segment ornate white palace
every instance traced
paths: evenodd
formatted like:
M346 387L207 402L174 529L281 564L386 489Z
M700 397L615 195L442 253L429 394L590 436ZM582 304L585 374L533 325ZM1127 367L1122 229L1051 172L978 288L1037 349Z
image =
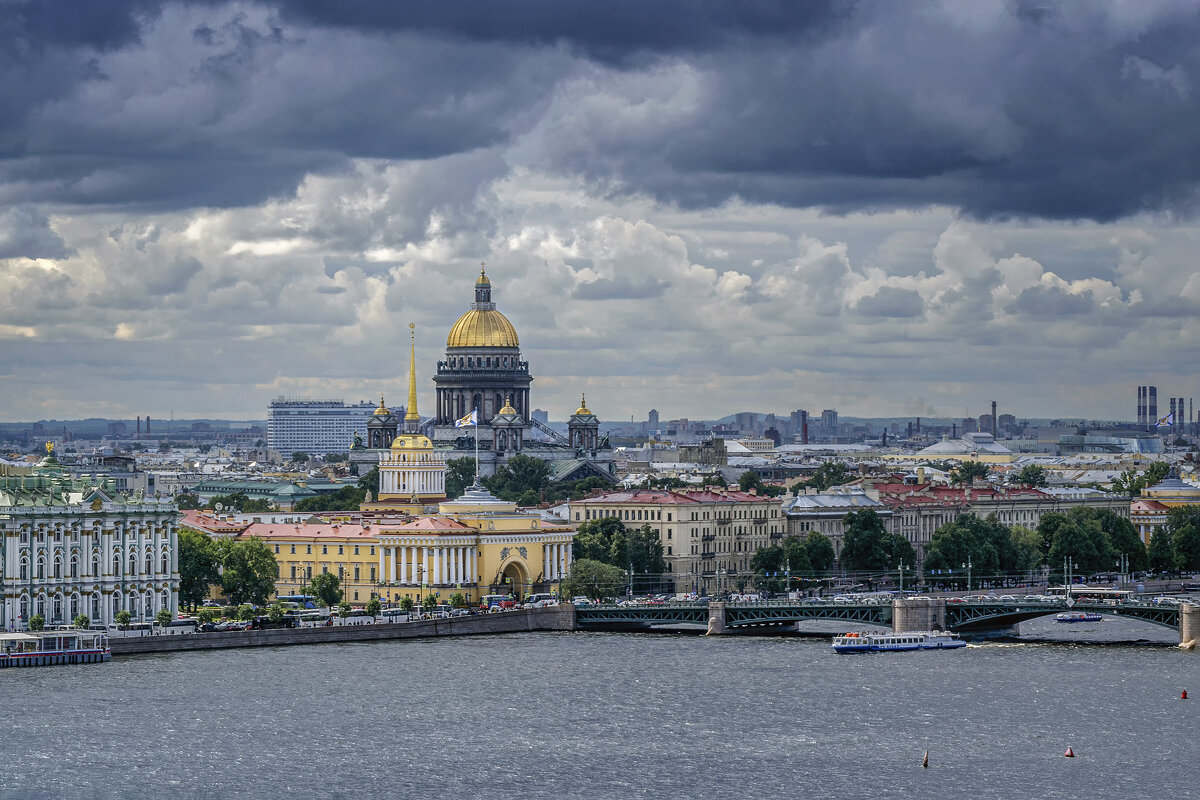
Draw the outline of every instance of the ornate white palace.
M134 621L151 621L161 608L177 614L179 580L176 524L180 514L170 500L120 496L104 487L71 480L48 447L48 456L28 475L0 476L0 584L3 588L0 628L8 630L26 627L31 616L42 615L47 625L68 624L81 613L97 624L113 624L118 611L129 611Z

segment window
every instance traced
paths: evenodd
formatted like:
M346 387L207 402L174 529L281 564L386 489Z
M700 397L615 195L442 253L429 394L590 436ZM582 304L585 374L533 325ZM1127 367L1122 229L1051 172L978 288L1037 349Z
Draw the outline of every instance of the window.
M280 554L280 545L276 544L274 546L274 553L276 554Z
M296 546L297 545L293 544L290 546L290 550L291 554L295 554L296 552Z
M370 555L375 555L375 548L374 546L370 546Z
M312 551L312 545L306 545L306 553L311 555Z
M360 580L360 566L355 564L354 569L354 574L353 578L356 582Z
M338 547L338 554L343 556L344 552L344 546L340 545Z
M322 545L322 554L328 554L328 549L327 545Z
M370 579L372 583L376 582L376 567L372 566L370 569Z
M292 564L290 568L291 580L294 581L296 580L296 575L297 569L296 565Z
M354 546L354 555L359 555L359 546L355 545L357 546Z

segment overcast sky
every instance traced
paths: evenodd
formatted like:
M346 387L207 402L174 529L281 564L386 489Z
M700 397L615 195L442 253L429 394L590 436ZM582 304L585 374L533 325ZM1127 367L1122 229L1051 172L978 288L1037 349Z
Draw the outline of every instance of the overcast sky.
M409 321L416 323L421 410L433 410L432 373L453 322L470 304L479 262L486 259L497 305L516 326L534 378L532 402L562 420L583 393L602 420L714 416L741 410L837 409L845 416L978 416L992 399L1015 415L1134 418L1137 383L1157 383L1160 397L1193 395L1200 342L1197 205L1200 168L1200 15L1194 2L837 2L644 0L417 3L312 0L284 3L0 0L0 416L7 420L111 416L263 418L274 395L405 399Z

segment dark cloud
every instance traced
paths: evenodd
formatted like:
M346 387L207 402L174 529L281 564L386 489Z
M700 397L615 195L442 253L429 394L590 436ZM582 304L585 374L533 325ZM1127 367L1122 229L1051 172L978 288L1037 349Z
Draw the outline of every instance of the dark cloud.
M1051 318L1084 314L1092 311L1095 306L1091 291L1077 294L1070 293L1059 287L1050 287L1036 286L1025 289L1013 302L1010 308L1013 312L1041 318Z
M1200 105L1200 13L1184 0L1125 14L1105 4L1010 3L990 17L931 4L753 1L625 0L596 4L541 0L416 4L330 0L235 4L138 0L8 1L0 25L0 48L8 59L0 78L0 201L159 208L247 205L290 193L306 175L346 169L350 159L432 160L515 144L535 129L541 137L526 151L531 168L586 178L597 193L642 193L689 208L719 207L733 198L839 212L947 205L981 218L1030 217L1108 221L1146 210L1192 216L1200 177ZM460 176L464 185L482 186L497 176L491 169Z
M49 228L48 217L33 206L20 206L0 210L0 259L9 258L52 259L65 257L70 253L58 235Z
M626 277L617 277L613 279L599 279L578 285L572 294L574 298L584 300L640 299L660 297L670 285L666 282L650 279L637 283Z
M874 295L863 297L855 306L859 314L868 317L891 318L918 318L924 313L924 303L919 293L915 290L882 285Z

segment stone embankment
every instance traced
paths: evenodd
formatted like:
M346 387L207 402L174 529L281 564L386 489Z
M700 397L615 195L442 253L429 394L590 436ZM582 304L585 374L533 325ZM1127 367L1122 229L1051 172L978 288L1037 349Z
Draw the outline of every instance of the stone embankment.
M546 608L415 621L411 622L287 629L234 631L123 638L111 638L110 643L113 656L122 655L231 648L296 645L335 642L357 642L445 636L469 636L534 631L570 631L575 629L575 610L572 604Z

